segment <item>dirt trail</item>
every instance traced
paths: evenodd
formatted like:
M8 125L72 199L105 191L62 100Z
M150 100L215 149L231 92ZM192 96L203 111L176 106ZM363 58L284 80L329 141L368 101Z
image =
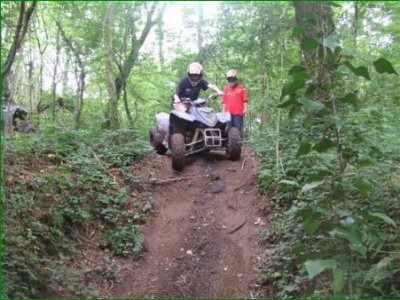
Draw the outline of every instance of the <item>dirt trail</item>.
M224 153L207 153L188 158L184 172L179 174L170 169L170 156L151 156L136 172L147 173L161 181L173 178L181 178L179 180L161 184L155 189L153 197L156 213L149 219L144 227L146 254L138 261L125 260L118 273L118 282L107 292L99 296L117 298L153 298L169 297L180 298L211 297L218 298L227 297L246 298L259 297L256 283L258 266L262 256L262 250L258 244L258 232L265 227L265 221L259 213L260 200L256 192L255 179L257 161L247 149L243 149L242 159L236 162L226 161ZM192 175L192 179L186 178Z

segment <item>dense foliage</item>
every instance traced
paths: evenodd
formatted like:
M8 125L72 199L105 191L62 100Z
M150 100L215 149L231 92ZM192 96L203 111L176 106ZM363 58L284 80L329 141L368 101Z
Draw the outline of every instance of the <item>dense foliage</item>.
M270 297L400 297L400 198L400 120L400 88L398 84L400 40L400 6L395 2L328 2L335 33L311 38L304 33L317 24L315 15L306 15L307 23L298 25L292 2L238 2L200 3L131 1L109 5L105 2L38 2L8 73L3 71L6 60L12 51L22 3L18 2L1 2L1 52L3 81L2 100L24 106L38 131L37 136L3 130L2 149L2 276L4 297L43 297L51 295L94 296L96 288L82 284L85 270L74 270L71 257L94 232L98 232L98 248L105 249L103 277L115 281L110 255L138 256L142 251L143 237L138 227L151 211L151 196L141 174L131 173L130 165L148 152L147 130L153 123L155 113L169 110L176 83L186 72L187 64L198 60L205 66L205 78L223 88L226 83L225 74L228 69L237 67L239 80L245 84L250 101L246 120L246 143L261 157L258 185L270 207L271 227L259 237L266 241L267 253L260 280L272 291ZM304 64L304 51L315 51L316 68L326 69L322 82L315 82L315 70ZM115 112L121 129L108 130ZM113 38L105 48L104 29ZM110 77L115 85L115 95L110 94ZM113 18L105 22L105 16L111 7ZM111 104L113 96L117 102L116 113ZM217 101L211 104L219 110L222 105ZM113 65L105 66L110 56ZM180 19L182 25L170 25ZM143 196L135 197L138 188Z

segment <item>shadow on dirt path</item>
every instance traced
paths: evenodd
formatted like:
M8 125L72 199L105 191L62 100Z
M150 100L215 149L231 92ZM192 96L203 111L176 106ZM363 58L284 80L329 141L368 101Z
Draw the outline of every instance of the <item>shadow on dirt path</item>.
M117 298L158 298L165 297L184 298L207 297L221 298L225 297L246 298L260 297L257 282L257 268L262 259L262 250L258 243L258 234L265 226L265 221L259 212L258 207L262 201L257 194L255 182L258 162L248 149L244 148L241 160L233 162L226 160L224 153L207 153L188 158L184 173L177 173L171 170L170 156L150 156L136 172L147 173L160 183L154 191L153 197L156 213L148 221L144 228L146 253L139 261L125 260L119 271L118 281L112 289L99 296Z

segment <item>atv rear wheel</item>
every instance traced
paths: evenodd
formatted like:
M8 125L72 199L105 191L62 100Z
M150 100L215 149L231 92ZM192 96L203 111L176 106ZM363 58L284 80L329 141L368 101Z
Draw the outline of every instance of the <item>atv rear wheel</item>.
M171 142L172 162L172 168L177 171L182 171L184 167L185 151L184 136L180 133L174 133L171 137Z
M235 127L231 127L228 132L228 141L226 153L228 159L233 161L239 159L241 155L241 138L239 130Z
M163 138L162 134L159 133L156 128L151 128L149 131L149 141L150 145L152 145L155 150L157 154L162 155L167 154L165 153L169 150L161 143L163 142Z

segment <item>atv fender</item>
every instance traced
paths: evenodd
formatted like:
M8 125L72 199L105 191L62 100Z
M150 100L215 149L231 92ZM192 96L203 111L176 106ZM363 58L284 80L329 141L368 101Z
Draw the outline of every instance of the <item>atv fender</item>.
M166 132L168 132L169 126L169 122L170 122L169 118L169 114L168 114L164 112L161 112L156 114L156 120L157 128Z
M191 115L185 112L181 112L176 110L172 110L171 113L173 115L174 115L179 118L191 122L195 121L195 118Z
M230 113L226 113L222 112L221 113L217 113L217 117L219 122L223 124L227 123L231 121L231 117Z

